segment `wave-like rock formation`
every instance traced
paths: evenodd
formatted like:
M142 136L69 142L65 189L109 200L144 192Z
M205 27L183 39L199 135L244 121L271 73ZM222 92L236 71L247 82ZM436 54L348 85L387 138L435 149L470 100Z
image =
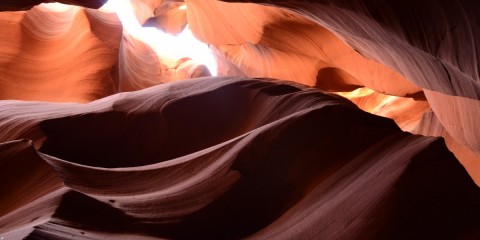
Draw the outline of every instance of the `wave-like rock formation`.
M400 128L405 131L414 132L420 123L424 113L430 110L428 102L423 99L419 99L405 98L382 94L367 88L359 88L350 92L338 92L338 94L350 100L363 110L373 114L393 119ZM442 136L438 135L426 134L430 136Z
M376 62L363 57L331 32L320 25L304 17L285 10L253 4L236 4L224 3L212 0L202 1L196 1L188 0L187 2L188 19L193 32L202 40L215 45L221 62L232 62L244 75L252 77L270 77L295 81L312 86L321 86L326 90L333 90L352 89L360 85L369 87L378 91L401 96L408 94L413 94L421 90L399 74ZM228 69L220 68L219 73L228 73Z
M480 40L480 2L473 0L434 1L352 0L305 1L121 0L103 5L106 1L64 0L59 3L40 4L40 0L20 0L0 2L0 165L3 171L0 177L0 239L366 239L480 239L480 135L477 128L480 115L480 73L478 61ZM179 46L180 41L190 51L195 51L195 45L180 39L187 24L197 38L209 45L217 61L219 77L212 77L204 62L194 62ZM163 35L140 26L159 29L179 37L165 40Z
M123 36L119 53L118 68L119 77L118 82L118 92L133 91L143 89L163 83L200 77L211 76L210 72L205 65L198 63L187 57L159 57L158 51L153 48L144 42L135 38L136 37L126 31Z
M274 238L278 239L335 238L350 239L367 238L384 239L478 237L480 232L480 192L463 167L447 149L442 139L415 135L401 131L391 120L364 112L346 99L291 83L269 80L229 78L203 78L165 84L135 92L118 94L86 104L4 101L0 103L3 109L15 109L9 114L2 114L0 125L2 132L0 149L1 163L7 171L2 176L2 182L9 182L2 190L0 226L4 236L15 238L26 236L33 239L128 237L143 237L190 239ZM36 139L41 134L45 141L13 140L21 138Z
M42 4L24 12L0 12L0 25L2 32L0 39L4 47L0 48L0 99L9 99L66 102L87 102L120 92L137 90L152 86L160 83L211 75L206 67L185 57L165 58L159 57L157 51L137 38L127 31L122 31L122 26L116 14L112 12L83 8L55 3L56 4ZM84 6L98 6L85 4Z
M424 95L429 105L441 124L458 145L463 146L480 162L480 137L477 120L480 116L480 75L478 55L480 21L479 17L480 1L440 1L370 1L366 0L352 1L243 1L187 0L188 19L193 31L200 39L213 45L219 64L219 74L255 77L269 77L292 80L325 90L348 91L364 86L384 94L406 97ZM455 151L456 155L462 163L471 160L463 159L463 154ZM480 184L480 175L472 175L476 182ZM468 169L472 174L477 169Z
M199 77L212 76L211 72L203 63L192 60L187 52L182 49L195 49L196 44L188 42L191 46L183 46L171 36L167 37L169 33L175 35L180 35L185 38L189 34L184 32L187 23L185 10L179 7L186 7L182 1L145 1L140 0L136 1L119 1L108 4L100 9L102 11L119 13L124 26L123 37L120 46L118 73L119 75L118 92L139 90L162 83ZM146 27L154 27L161 30L158 32L150 30L145 32L141 27L142 25Z
M185 7L185 3L182 1L177 1L161 1L161 5L154 9L154 16L147 20L144 24L144 26L151 26L156 27L166 32L174 35L178 34L186 27L187 23Z
M112 13L104 13L97 10L85 9L74 6L53 4L37 6L27 12L0 12L0 40L2 44L0 51L0 99L9 99L66 102L87 102L116 93L114 67L118 57L118 52L121 35L121 26L116 15Z

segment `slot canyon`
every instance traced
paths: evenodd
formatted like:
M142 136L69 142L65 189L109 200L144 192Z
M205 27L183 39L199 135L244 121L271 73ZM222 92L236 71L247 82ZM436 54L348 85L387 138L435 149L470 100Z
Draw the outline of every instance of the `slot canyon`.
M480 0L287 0L278 1L162 0L7 0L0 2L0 204L0 240L21 239L480 239Z

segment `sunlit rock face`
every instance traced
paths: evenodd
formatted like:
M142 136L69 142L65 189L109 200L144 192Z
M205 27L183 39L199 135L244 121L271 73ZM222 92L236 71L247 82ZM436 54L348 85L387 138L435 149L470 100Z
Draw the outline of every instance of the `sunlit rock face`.
M231 4L208 0L206 1L187 1L187 13L192 30L201 40L215 45L219 62L233 63L241 73L251 77L269 77L296 81L307 85L323 87L327 90L337 90L353 89L357 86L366 86L381 92L401 96L412 94L421 90L399 74L376 62L363 57L331 32L320 25L292 12L272 7L250 4ZM229 74L228 64L218 69L220 74ZM217 34L219 31L226 34Z
M185 6L184 2L166 1L135 1L113 0L100 9L104 11L117 13L124 28L119 58L119 91L129 91L138 90L162 83L199 77L215 75L216 71L214 59L207 45L197 40L187 27Z
M398 96L417 96L424 92L425 98L439 121L456 142L470 151L473 158L465 158L454 150L461 162L480 162L480 136L476 119L480 119L480 74L478 56L480 51L478 47L480 22L478 13L480 6L476 1L453 1L442 3L427 0L420 3L409 1L289 1L283 4L276 1L254 1L265 5L246 3L228 3L216 1L203 1L187 0L188 17L191 22L192 31L204 41L214 44L219 64L219 73L249 76L265 76L292 80L325 90L344 91L360 86L365 86L378 92ZM478 183L480 176L473 174L477 170L468 168ZM401 109L408 115L411 111L404 105ZM249 2L245 1L227 1L232 2ZM416 103L411 107L417 109Z
M452 1L280 1L145 0L112 0L105 4L101 1L65 1L38 5L41 1L3 1L0 5L0 126L0 165L4 171L0 177L0 239L304 239L479 239L480 234L480 135L477 129L480 116L480 75L478 63L480 36L480 2L472 0Z
M35 7L25 12L0 12L0 40L2 44L0 51L0 99L34 100L64 102L86 102L110 95L116 92L114 81L116 81L113 67L117 61L122 28L115 14L104 13L97 10L81 8L74 6L55 4L48 4Z
M151 26L156 27L168 33L175 35L179 34L187 25L186 11L186 4L182 1L162 1L161 5L154 9L154 17L152 17L145 22L143 26Z

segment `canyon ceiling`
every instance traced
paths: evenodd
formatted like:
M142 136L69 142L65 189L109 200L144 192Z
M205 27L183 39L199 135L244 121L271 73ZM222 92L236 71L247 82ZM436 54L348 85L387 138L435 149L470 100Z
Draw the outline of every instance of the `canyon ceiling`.
M102 239L106 238L183 239L479 239L480 234L480 2L475 0L433 1L366 0L274 1L161 0L61 1L7 1L0 2L0 164L0 235L1 239Z

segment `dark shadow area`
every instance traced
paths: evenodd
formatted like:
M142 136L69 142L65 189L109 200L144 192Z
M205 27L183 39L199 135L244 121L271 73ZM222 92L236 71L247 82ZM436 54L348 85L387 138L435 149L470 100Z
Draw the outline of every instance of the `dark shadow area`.
M301 199L310 189L333 173L370 145L399 130L388 120L376 117L360 111L352 111L346 108L326 107L313 111L302 117L283 124L277 128L271 129L263 133L240 152L232 168L242 173L242 177L230 190L203 209L187 217L179 223L160 229L151 233L161 237L176 239L242 239L266 227Z
M457 159L447 149L443 140L437 140L414 158L395 186L392 197L393 201L388 206L392 210L385 222L381 232L375 237L378 239L480 239L480 190Z
M43 224L35 227L35 230L25 239L65 239L64 235L69 235L73 239L92 239L87 236L83 237L81 235L87 235L90 231L106 233L113 233L118 234L135 232L138 220L123 213L122 211L102 202L78 192L70 191L64 195L60 204L49 222ZM58 229L67 229L67 234Z
M352 76L346 72L339 68L331 67L323 68L319 70L317 74L315 87L325 91L347 92L352 91L363 86L354 83L358 83L358 81Z
M256 95L279 96L301 90L292 86L270 82L265 82L255 86L255 81L239 84L232 84L212 91L173 100L162 106L148 105L147 109L138 108L137 112L111 111L99 113L91 113L43 121L39 124L47 139L39 151L69 161L86 165L104 167L127 167L151 164L171 159L198 151L213 146L280 118L296 111L284 111L269 115L265 113L277 111L270 107L262 109L266 117L260 121L254 121L258 116L257 109L250 106L254 105L266 107L271 99L266 98L258 99ZM289 106L285 101L282 105ZM325 96L320 93L314 93Z

